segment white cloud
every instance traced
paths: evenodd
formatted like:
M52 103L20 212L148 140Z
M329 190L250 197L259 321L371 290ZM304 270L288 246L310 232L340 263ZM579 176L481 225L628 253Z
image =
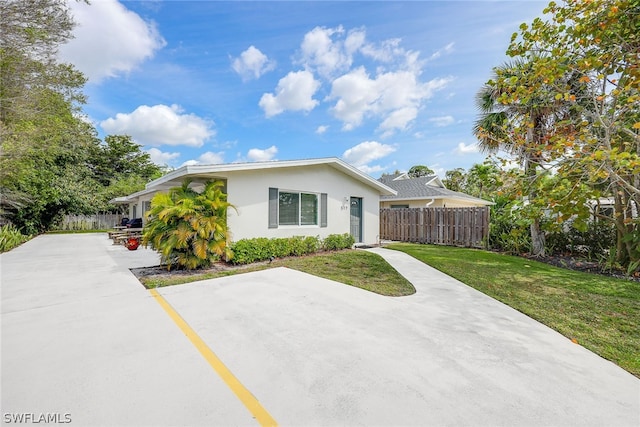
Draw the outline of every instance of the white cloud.
M413 71L399 71L382 73L372 79L362 66L333 81L331 93L328 99L338 99L332 109L335 117L342 121L344 130L350 130L360 125L364 117L377 117L383 120L379 128L387 134L396 130L405 130L410 122L414 120L420 107L424 101L432 97L435 92L446 87L452 79L448 78L438 78L424 83L418 82L418 74Z
M218 153L210 152L209 151L204 153L199 157L200 164L219 164L224 163L224 159L222 151Z
M245 80L252 78L258 78L265 73L274 69L275 67L275 61L271 60L258 49L252 45L246 50L240 54L240 57L234 59L232 63L233 69Z
M452 116L448 115L449 116L444 116L434 117L427 120L432 123L437 127L445 127L450 125L454 123L456 121L455 120Z
M313 96L320 86L319 82L315 80L312 73L308 71L299 71L297 72L291 72L280 80L276 89L275 94L265 93L260 100L259 105L265 112L266 117L271 117L279 114L287 110L294 111L311 111L319 102L313 99Z
M407 127L407 125L417 117L418 111L416 107L404 107L393 111L388 115L380 125L378 129L384 131L383 136L390 136L396 128L402 130Z
M205 141L215 135L215 131L211 128L214 124L193 114L184 114L181 108L176 105L168 106L160 104L153 106L142 105L130 113L118 113L115 118L110 118L101 122L101 127L110 134L124 134L129 135L140 144L150 146L173 145L183 145L195 147L201 147Z
M101 0L90 3L72 1L68 3L77 25L73 32L75 37L60 48L60 56L63 61L72 63L89 78L90 82L98 82L102 79L129 72L137 67L146 60L152 58L157 50L165 46L166 42L159 33L154 23L143 20L140 16L129 10L116 0Z
M338 39L344 35L345 31L342 26L334 28L317 27L305 34L301 47L302 58L301 63L308 69L317 71L319 75L329 78L337 72L345 71L349 69L353 61L353 54L360 49L364 42L366 33L362 30L350 30L345 39Z
M150 157L152 162L159 165L164 165L168 164L172 160L178 158L181 154L178 152L170 153L162 151L156 148L151 148L146 150Z
M273 160L278 151L277 147L275 145L265 149L261 149L253 148L249 150L247 154L247 158L251 161L268 161Z
M184 162L181 166L186 166L201 164L206 164L204 165L213 164L220 164L224 163L224 157L222 152L216 153L208 151L202 154L195 160L189 160Z
M385 169L381 166L371 166L367 163L383 158L397 150L394 146L386 144L382 144L376 141L365 141L345 151L342 156L345 161L353 165L366 173L372 173Z
M377 45L370 43L367 44L362 47L362 53L367 56L375 60L382 62L389 62L393 61L400 56L404 56L407 52L400 47L401 39L397 38L385 40Z
M461 155L475 153L479 152L479 148L477 144L477 143L466 144L462 142L460 142L454 151L454 153Z
M434 60L440 57L444 54L448 54L452 52L453 52L454 43L452 42L442 48L433 53L428 59L429 61Z
M330 127L325 125L321 125L316 129L315 133L320 135L325 133L329 128Z

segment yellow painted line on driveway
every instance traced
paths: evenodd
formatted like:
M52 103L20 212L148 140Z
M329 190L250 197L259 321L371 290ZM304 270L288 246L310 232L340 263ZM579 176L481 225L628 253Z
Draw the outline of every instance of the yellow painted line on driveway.
M162 307L176 324L192 343L211 366L262 426L277 426L276 422L273 418L260 403L251 393L233 374L199 336L162 296L153 288L150 293Z

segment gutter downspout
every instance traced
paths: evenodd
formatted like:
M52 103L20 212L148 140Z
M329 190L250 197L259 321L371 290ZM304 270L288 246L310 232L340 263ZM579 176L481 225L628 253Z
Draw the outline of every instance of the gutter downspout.
M431 201L426 204L425 207L428 207L435 202L435 199L433 198L432 197Z

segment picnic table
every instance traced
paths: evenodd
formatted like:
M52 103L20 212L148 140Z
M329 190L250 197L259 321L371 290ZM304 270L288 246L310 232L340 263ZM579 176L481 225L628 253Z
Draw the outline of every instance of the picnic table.
M108 232L109 238L113 239L113 244L122 244L126 242L128 238L135 237L141 237L143 228L122 228L116 229L114 226L114 230Z

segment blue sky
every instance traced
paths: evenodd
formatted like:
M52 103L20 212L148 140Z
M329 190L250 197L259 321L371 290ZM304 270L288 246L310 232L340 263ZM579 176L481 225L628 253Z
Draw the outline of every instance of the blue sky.
M119 2L115 0L92 0L91 5L73 1L69 3L78 25L73 40L59 50L63 60L74 64L90 78L84 90L89 99L83 110L101 134L130 134L158 164L178 167L185 164L296 159L337 156L375 177L397 170L405 171L414 165L427 165L443 177L444 171L483 162L485 156L478 152L471 130L477 113L473 98L494 67L509 59L504 54L511 35L521 24L541 15L546 2L520 1L309 2L297 1L228 2L218 1L163 1Z

